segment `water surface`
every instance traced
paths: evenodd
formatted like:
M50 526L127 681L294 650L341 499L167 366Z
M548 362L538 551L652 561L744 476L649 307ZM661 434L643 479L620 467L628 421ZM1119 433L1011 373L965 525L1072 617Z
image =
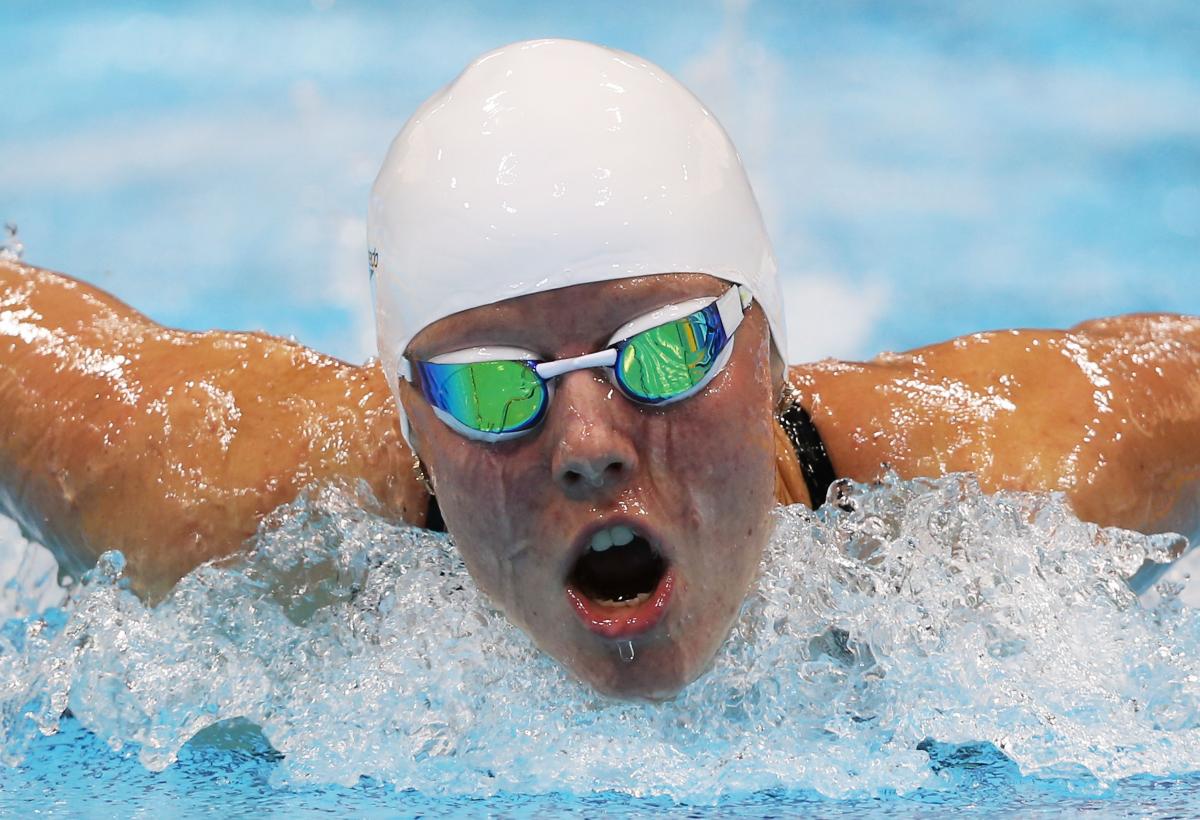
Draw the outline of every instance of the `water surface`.
M1010 493L983 495L969 476L849 486L844 508L782 508L762 573L713 669L667 705L625 703L598 696L541 653L477 593L446 536L395 525L372 513L372 499L349 487L318 488L269 517L247 554L193 571L158 607L147 608L123 587L121 555L111 552L60 607L9 621L0 638L0 707L8 781L29 790L52 769L86 761L87 778L130 777L169 791L206 775L247 801L266 786L283 790L273 801L356 801L497 799L528 807L550 805L656 806L662 802L755 810L812 804L852 813L883 801L905 807L982 802L994 808L1062 800L1138 800L1160 788L1186 803L1195 789L1192 777L1162 778L1200 769L1200 616L1180 602L1178 582L1160 581L1153 606L1138 600L1125 580L1148 559L1163 561L1180 539L1099 528L1076 520L1060 497Z

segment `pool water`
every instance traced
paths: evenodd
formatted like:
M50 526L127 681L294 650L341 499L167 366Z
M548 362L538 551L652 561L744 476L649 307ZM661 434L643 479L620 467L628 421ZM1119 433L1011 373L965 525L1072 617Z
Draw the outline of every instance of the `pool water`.
M365 216L369 187L390 141L419 102L452 79L473 56L510 41L549 36L590 39L647 56L681 78L721 118L742 154L776 247L789 308L791 359L868 356L990 328L1069 325L1094 316L1141 310L1200 311L1200 6L1190 0L1162 0L1151 5L1110 2L894 4L727 0L573 4L542 0L513 4L300 1L227 4L11 0L1 5L0 220L18 224L31 262L83 277L168 325L262 330L295 337L327 353L358 362L375 350L366 263Z
M319 488L274 515L241 559L195 571L159 609L146 609L123 589L118 555L67 593L56 586L52 560L0 518L0 731L0 813L7 815L344 814L663 814L680 816L1030 814L1200 815L1200 646L1190 566L1176 566L1135 597L1124 578L1180 543L1097 529L1076 521L1057 499L979 495L966 478L854 488L855 510L781 511L768 567L713 670L672 703L654 707L608 702L577 685L478 597L444 537L396 527L377 517L359 488ZM173 326L266 329L355 361L373 350L363 219L368 187L389 140L415 106L478 52L512 40L549 35L588 38L644 54L679 75L718 113L739 146L775 239L793 329L792 358L873 355L988 327L1069 325L1093 316L1137 310L1200 311L1200 13L1194 3L819 4L782 2L571 4L528 2L518 11L468 3L34 3L15 0L0 7L5 89L0 108L0 220L17 223L28 261L78 275Z
M317 488L269 517L246 554L193 571L162 604L148 609L123 587L121 555L110 552L60 606L9 620L0 635L4 800L54 801L66 771L64 792L127 811L162 794L182 808L278 805L280 810L445 811L475 806L539 814L545 810L776 812L799 809L851 816L887 806L916 814L947 806L987 810L1137 804L1163 793L1178 804L1197 806L1196 779L1172 775L1200 769L1200 615L1181 601L1184 583L1160 580L1148 604L1124 581L1147 562L1162 562L1182 544L1179 536L1147 536L1080 523L1057 496L981 493L969 475L842 487L843 508L782 508L761 577L712 669L669 704L613 702L579 685L477 594L447 537L388 523L361 487Z
M1200 777L1194 775L1170 777L1134 776L1103 788L1092 782L1022 777L1013 764L989 746L965 747L943 762L958 784L954 789L921 789L910 793L831 799L811 790L775 790L723 798L715 804L686 804L663 798L636 798L618 793L525 795L502 793L481 797L433 797L367 779L349 787L336 785L285 790L270 784L276 757L263 747L232 751L198 744L184 748L178 763L162 773L151 773L127 758L116 755L74 721L67 721L60 732L37 746L25 767L0 771L0 813L10 816L26 814L36 804L45 815L191 816L219 811L222 816L448 816L489 814L510 817L606 816L649 815L678 818L791 816L832 817L936 817L948 811L990 817L1089 814L1104 816L1193 816L1200 801Z

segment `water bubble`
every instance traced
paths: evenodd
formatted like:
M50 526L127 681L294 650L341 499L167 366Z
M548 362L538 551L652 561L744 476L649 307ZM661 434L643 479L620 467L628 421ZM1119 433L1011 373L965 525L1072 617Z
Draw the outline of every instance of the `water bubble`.
M24 246L18 236L18 227L13 223L5 223L4 228L4 235L2 241L0 241L0 260L7 261L20 261L24 250Z
M906 482L890 476L877 485L841 484L847 508L780 508L760 576L711 669L667 704L614 702L576 681L493 608L472 583L447 536L395 525L380 515L363 487L317 488L269 516L247 553L194 570L158 606L149 609L121 586L123 562L109 552L62 606L0 627L0 757L12 764L68 709L102 741L156 770L170 765L188 739L232 720L253 726L282 756L273 776L276 784L355 783L362 776L427 793L467 794L618 791L695 800L783 786L837 795L943 786L938 767L952 749L995 744L1026 774L1085 769L1101 780L1200 768L1200 618L1169 595L1151 609L1141 606L1123 579L1130 570L1173 549L1173 540L1099 528L1075 519L1063 497L985 493L967 476ZM634 644L625 640L616 651L632 660Z
M110 550L101 554L93 568L84 574L83 582L88 585L98 585L115 584L122 578L126 564L126 559L120 551Z
M1146 552L1145 559L1158 563L1167 563L1182 556L1189 548L1189 542L1187 538L1177 533L1156 533L1145 537L1145 546Z
M853 512L857 507L857 502L854 498L854 490L855 484L849 479L842 478L832 482L827 491L826 503L846 512Z

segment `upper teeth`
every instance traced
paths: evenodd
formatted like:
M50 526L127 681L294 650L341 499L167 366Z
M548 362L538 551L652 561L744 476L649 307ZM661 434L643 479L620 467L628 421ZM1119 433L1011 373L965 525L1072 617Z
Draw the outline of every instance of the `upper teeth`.
M590 546L593 551L600 552L607 550L613 546L622 546L631 542L635 535L631 528L624 526L615 526L600 531L593 535Z

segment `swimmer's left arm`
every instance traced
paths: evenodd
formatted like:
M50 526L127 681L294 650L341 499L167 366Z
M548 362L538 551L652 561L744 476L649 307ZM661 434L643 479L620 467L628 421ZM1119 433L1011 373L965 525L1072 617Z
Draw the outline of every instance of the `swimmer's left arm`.
M837 474L865 481L877 479L885 462L904 477L937 475L958 471L975 471L986 490L1012 489L1064 491L1080 518L1138 530L1195 533L1200 525L1200 318L1166 314L1139 314L1085 322L1067 331L1022 330L981 333L863 363L824 362L791 369L791 380L799 387L824 438Z

